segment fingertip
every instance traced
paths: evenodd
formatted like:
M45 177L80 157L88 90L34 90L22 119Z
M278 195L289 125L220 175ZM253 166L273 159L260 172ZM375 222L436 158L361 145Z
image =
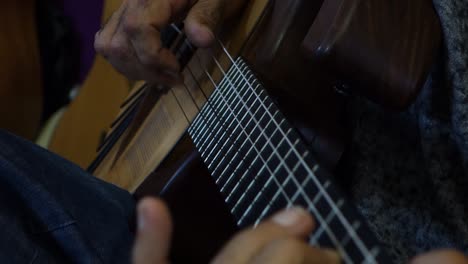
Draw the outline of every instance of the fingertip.
M468 264L468 259L466 256L459 252L454 250L449 250L441 249L443 250L438 250L421 255L414 258L409 262L412 264L440 264L444 263L457 264Z
M192 21L188 20L185 26L185 31L187 35L187 36L194 45L200 48L207 48L211 46L214 42L215 41L215 37L213 32L208 26Z
M94 48L97 53L103 54L105 51L105 46L103 41L101 37L101 31L97 31L94 37Z
M313 218L304 208L300 207L292 207L279 212L270 219L276 224L286 228L295 235L299 235L303 236L307 235L312 232L315 226L315 222Z
M156 224L170 225L171 221L170 217L169 210L163 201L159 199L152 198L148 197L141 200L138 205L137 209L138 215L138 228L140 231L149 229Z

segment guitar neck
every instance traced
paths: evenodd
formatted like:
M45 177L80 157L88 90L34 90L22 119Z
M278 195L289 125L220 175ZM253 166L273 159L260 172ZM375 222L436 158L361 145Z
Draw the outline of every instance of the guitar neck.
M357 212L336 189L330 178L314 159L299 135L283 116L265 90L246 64L239 58L225 75L189 129L192 138L240 227L255 225L281 208L300 205L310 211L318 223L318 229L308 238L311 244L325 247L336 248L340 253L345 263L366 263L385 262L389 260Z

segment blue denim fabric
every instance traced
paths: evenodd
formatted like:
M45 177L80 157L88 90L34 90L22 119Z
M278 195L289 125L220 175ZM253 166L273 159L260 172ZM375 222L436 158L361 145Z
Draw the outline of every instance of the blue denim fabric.
M0 130L0 263L129 263L131 246L133 242L132 224L134 211L134 201L129 193L92 176L73 164L31 143Z

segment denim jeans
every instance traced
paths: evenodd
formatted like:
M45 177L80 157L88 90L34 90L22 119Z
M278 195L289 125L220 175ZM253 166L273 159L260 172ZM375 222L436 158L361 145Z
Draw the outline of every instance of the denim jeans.
M132 229L134 217L134 200L129 193L94 177L73 164L31 143L0 130L0 263L129 263L131 246L134 236Z

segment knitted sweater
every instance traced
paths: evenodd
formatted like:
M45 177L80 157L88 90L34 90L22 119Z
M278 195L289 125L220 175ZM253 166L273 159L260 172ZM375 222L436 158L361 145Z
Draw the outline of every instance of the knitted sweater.
M350 196L361 212L367 219L378 236L400 263L417 254L435 248L456 248L468 254L468 92L468 3L464 0L433 0L435 8L440 17L443 30L444 42L438 61L422 92L416 101L405 113L390 113L360 98L352 98L349 104L349 117L353 122L353 135L351 147L345 157L340 178L342 184L346 184Z

